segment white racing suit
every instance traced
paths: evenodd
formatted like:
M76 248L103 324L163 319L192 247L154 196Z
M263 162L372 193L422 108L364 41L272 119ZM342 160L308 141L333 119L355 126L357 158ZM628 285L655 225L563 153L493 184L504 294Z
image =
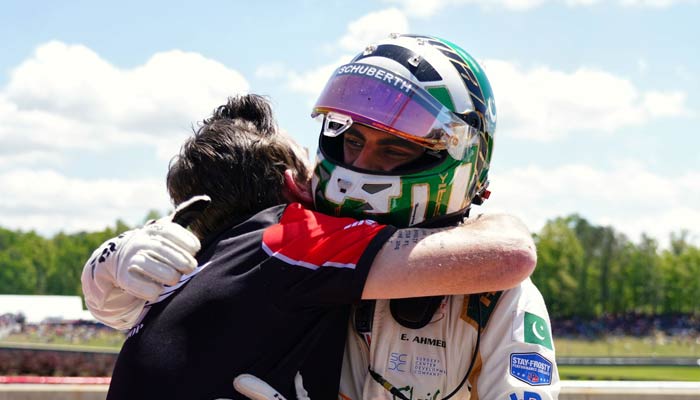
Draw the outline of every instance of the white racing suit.
M539 291L528 278L518 286L509 290L478 295L458 295L445 297L429 323L420 329L405 328L392 317L389 300L377 300L372 321L371 333L359 333L355 326L355 320L351 318L339 394L339 400L400 399L387 389L392 387L411 400L436 400L443 399L457 389L472 364L467 380L450 399L483 399L532 400L557 399L559 391L559 381L548 313ZM481 319L482 334L477 338L477 322ZM382 377L377 379L371 376L368 367ZM479 344L475 359L473 355L478 338Z

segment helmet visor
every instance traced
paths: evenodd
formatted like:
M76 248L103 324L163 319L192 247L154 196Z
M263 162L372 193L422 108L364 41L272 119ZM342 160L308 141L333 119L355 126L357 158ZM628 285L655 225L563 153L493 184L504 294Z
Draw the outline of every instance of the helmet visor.
M353 63L344 65L337 69L327 84L314 107L312 116L341 114L349 116L348 121L361 123L380 130L386 131L433 150L446 150L456 146L462 150L478 133L421 87L388 70L368 64Z

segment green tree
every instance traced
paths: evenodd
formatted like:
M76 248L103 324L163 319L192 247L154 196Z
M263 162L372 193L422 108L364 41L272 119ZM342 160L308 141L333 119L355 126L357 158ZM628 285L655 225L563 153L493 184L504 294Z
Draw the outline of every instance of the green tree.
M627 310L633 310L643 313L656 314L661 311L661 300L664 288L657 241L643 234L640 241L639 245L635 246L631 244L627 245L629 257L626 263L626 273L624 277L625 284L626 289L631 300L627 306Z
M683 231L678 234L671 234L670 248L662 252L661 259L661 267L663 275L664 288L663 299L663 312L670 313L697 313L699 309L700 289L699 275L700 271L700 250L689 243L687 231Z
M33 232L25 233L20 231L14 232L4 229L0 229L0 293L15 294L23 294L44 293L46 270L52 257L51 248L45 239Z
M581 300L581 292L584 288L577 279L581 276L583 265L583 249L575 233L570 227L566 219L558 218L553 221L549 221L535 238L538 255L538 265L532 277L533 282L538 286L548 306L550 314L554 316L586 315L591 313Z
M70 234L60 233L49 240L33 232L12 231L0 228L0 294L36 294L81 295L80 276L83 266L93 250L106 240L130 228L121 221L117 221L114 228L108 228L99 232Z
M581 292L587 294L586 300L588 311L594 310L595 316L604 313L617 313L626 311L633 301L627 280L634 271L629 270L629 262L634 247L624 235L616 232L612 227L594 226L578 215L567 216L570 225L574 230L582 245L584 253L584 265L579 278L580 284L584 287Z
M595 226L576 214L549 221L534 238L538 249L538 265L532 278L540 289L553 317L577 316L594 318L604 312L619 313L634 311L645 313L700 313L700 249L692 244L687 231L672 234L669 248L660 252L658 242L643 234L639 244L634 244L611 227ZM114 226L97 232L59 233L49 239L32 232L13 231L0 228L0 294L46 294L81 295L80 277L83 266L90 256L104 241L131 228L119 219ZM152 210L145 219L155 219L161 216Z

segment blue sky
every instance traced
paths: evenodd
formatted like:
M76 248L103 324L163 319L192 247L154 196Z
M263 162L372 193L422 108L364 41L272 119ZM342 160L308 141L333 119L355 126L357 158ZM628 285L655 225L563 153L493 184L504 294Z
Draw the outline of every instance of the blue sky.
M665 244L670 233L687 229L697 241L700 227L700 141L696 127L700 114L700 54L698 50L700 3L694 0L525 0L243 1L151 2L123 1L111 4L88 1L28 1L5 3L0 19L0 37L4 38L0 63L0 227L37 231L46 235L104 228L120 218L132 225L141 222L148 210L170 211L164 181L168 161L196 123L233 93L254 92L270 96L281 126L315 154L318 127L308 113L333 68L348 60L366 45L395 31L439 36L461 45L483 65L494 89L499 118L491 175L492 198L478 212L509 211L523 218L532 231L538 231L547 220L577 212L596 225L610 225L636 242L643 231Z

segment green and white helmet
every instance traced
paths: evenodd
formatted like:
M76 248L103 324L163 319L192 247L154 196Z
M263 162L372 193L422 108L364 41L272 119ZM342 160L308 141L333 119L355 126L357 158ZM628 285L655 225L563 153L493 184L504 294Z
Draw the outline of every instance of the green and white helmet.
M323 124L312 185L316 209L328 214L374 220L400 227L412 226L438 218L464 215L472 204L480 204L489 195L487 178L496 124L496 109L490 84L483 70L471 56L455 44L435 37L393 34L387 39L368 47L351 62L336 69L316 103L312 116L323 116ZM425 147L426 151L420 160L390 172L358 169L343 162L342 135L354 122L390 133Z

